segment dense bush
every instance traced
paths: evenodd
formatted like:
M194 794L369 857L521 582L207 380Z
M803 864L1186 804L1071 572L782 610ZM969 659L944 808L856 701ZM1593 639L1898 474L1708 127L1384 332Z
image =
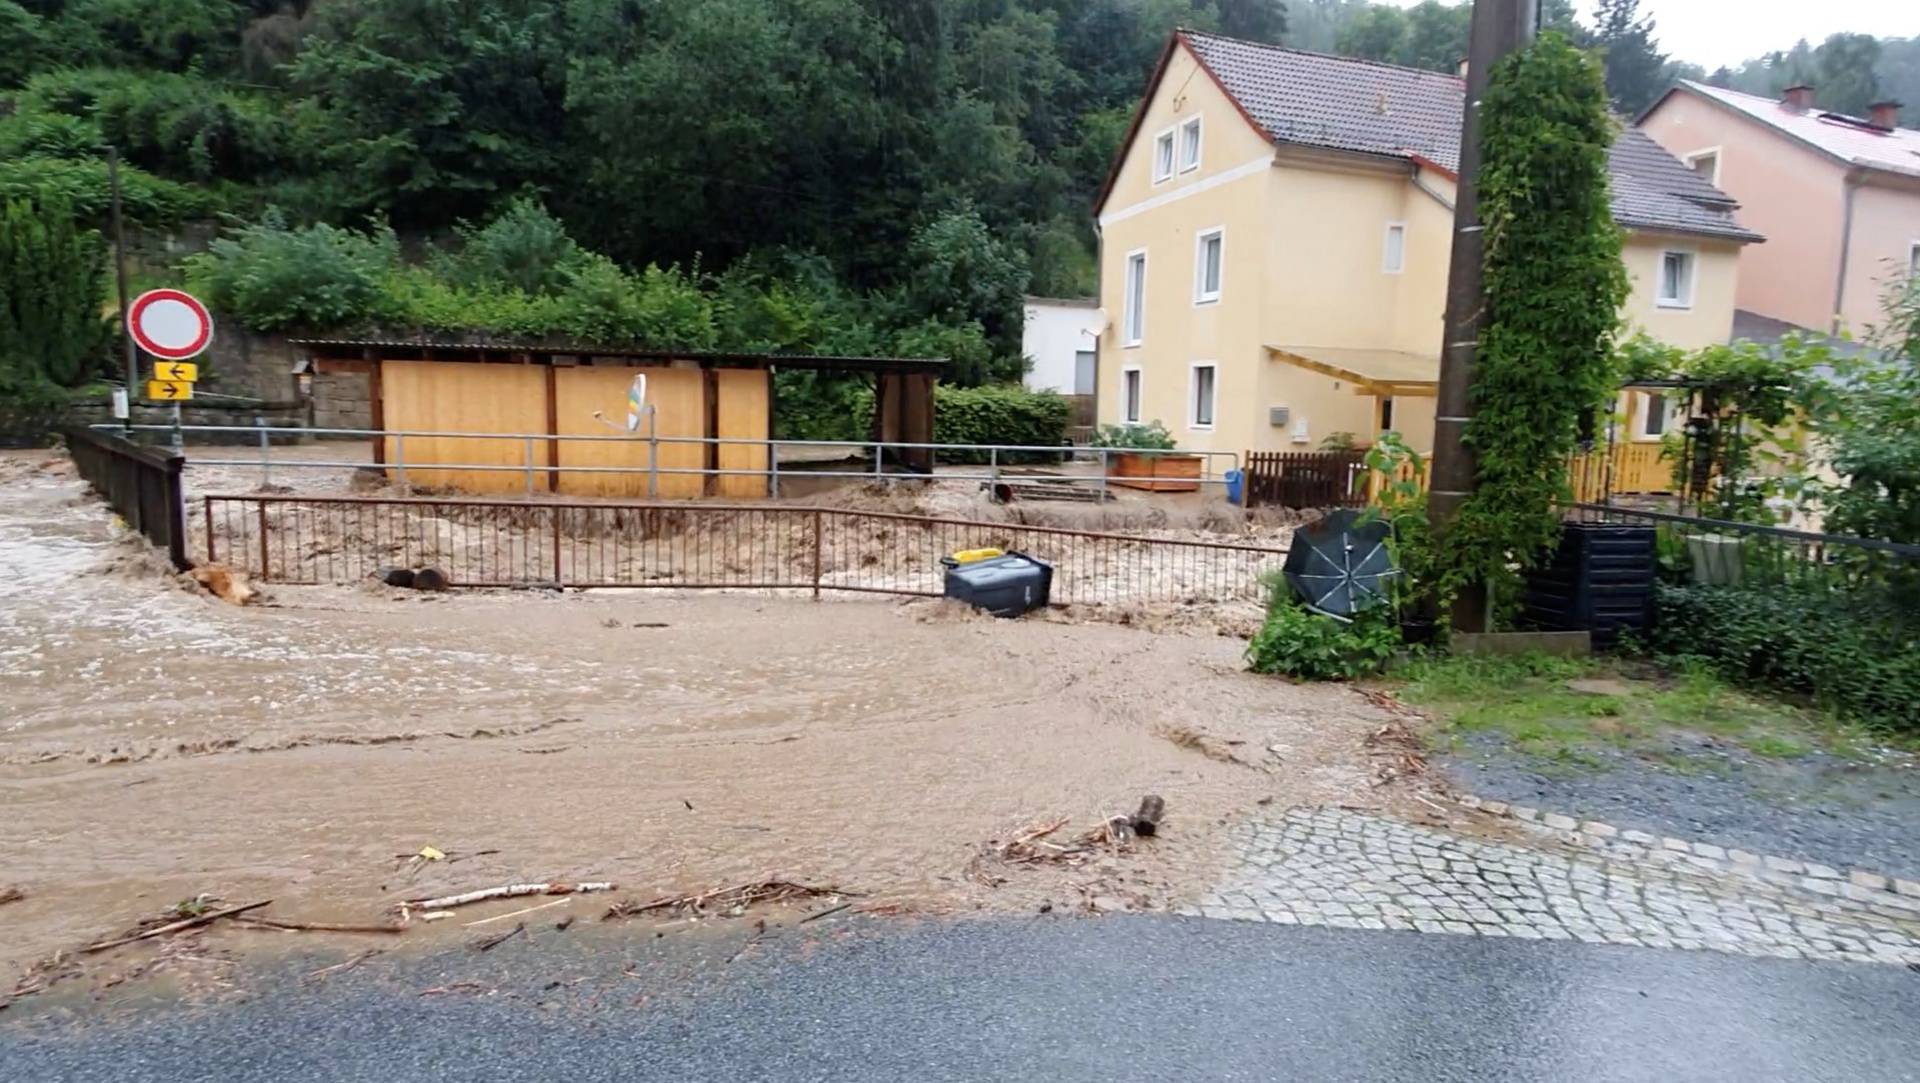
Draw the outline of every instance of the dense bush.
M1659 654L1701 658L1729 677L1804 696L1843 715L1920 735L1920 622L1893 601L1874 603L1857 594L1775 584L1735 586L1662 585L1656 589L1656 620L1651 643Z
M36 75L18 96L15 115L0 127L41 124L58 118L90 134L87 154L105 145L116 146L128 162L163 175L194 180L260 180L298 165L298 145L282 107L258 92L229 89L189 75L94 68L62 70Z
M1260 673L1285 675L1300 680L1347 680L1379 672L1400 651L1401 637L1391 610L1384 605L1365 610L1348 623L1309 610L1292 598L1283 582L1275 585L1275 596L1264 623L1245 651L1250 670Z
M564 225L536 200L524 197L515 200L492 221L481 227L463 222L455 226L459 244L453 252L439 254L431 265L438 275L455 286L467 288L498 286L533 294L558 294L569 287L572 275L580 271L587 255L567 233Z
M1039 446L1061 446L1071 409L1063 397L1048 391L1034 392L1015 385L994 385L973 388L942 386L936 388L934 442L956 444L997 444Z
M185 264L189 285L213 308L233 315L250 328L269 330L292 327L317 330L362 324L394 315L396 302L387 285L398 260L398 244L391 230L382 227L363 233L322 225L290 230L276 214L270 214L261 224L239 228L211 242L208 251L189 258Z
M77 386L97 376L107 351L111 326L100 315L105 292L105 248L98 232L76 228L71 210L62 204L11 200L0 206L0 398L21 407L52 400L57 389Z
M59 203L70 207L77 220L91 223L104 222L110 208L110 186L107 166L103 158L81 159L33 155L21 157L0 156L0 200L33 200ZM219 189L186 185L162 179L133 167L121 168L123 214L131 224L166 224L211 215L224 204Z

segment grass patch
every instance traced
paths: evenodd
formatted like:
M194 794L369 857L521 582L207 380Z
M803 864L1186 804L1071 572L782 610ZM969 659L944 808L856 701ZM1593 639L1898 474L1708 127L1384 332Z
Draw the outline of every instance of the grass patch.
M1609 751L1629 751L1686 771L1699 769L1668 749L1665 736L1674 731L1703 733L1730 740L1767 759L1797 759L1818 748L1844 755L1863 754L1869 743L1852 727L1840 726L1798 707L1753 695L1731 686L1702 665L1669 671L1603 658L1564 658L1537 654L1506 657L1456 656L1418 658L1392 672L1400 698L1432 712L1439 725L1429 738L1439 745L1458 747L1471 735L1496 733L1507 746L1542 760L1542 770L1578 771L1604 767Z

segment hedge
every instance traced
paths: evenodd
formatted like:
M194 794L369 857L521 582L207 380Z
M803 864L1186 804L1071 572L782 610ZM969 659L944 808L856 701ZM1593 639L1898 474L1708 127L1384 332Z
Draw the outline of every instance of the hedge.
M1855 592L1778 585L1734 586L1661 585L1656 588L1657 614L1651 645L1661 654L1702 658L1731 678L1806 697L1840 715L1920 736L1920 622L1892 599L1876 600Z
M971 388L936 386L934 441L945 444L986 444L1043 446L1061 446L1070 416L1070 406L1063 397L1049 391L1033 392L1017 385L989 385ZM945 461L958 461L965 456L946 455Z

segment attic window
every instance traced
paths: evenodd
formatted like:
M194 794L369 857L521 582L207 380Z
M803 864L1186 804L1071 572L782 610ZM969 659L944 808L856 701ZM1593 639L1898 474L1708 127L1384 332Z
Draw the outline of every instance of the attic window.
M1683 159L1686 165L1710 184L1718 185L1720 158L1718 148L1694 152Z
M1174 174L1174 131L1170 129L1159 134L1155 139L1153 181L1157 183L1167 180Z
M1201 153L1202 119L1198 115L1180 125L1179 169L1182 173L1199 168Z

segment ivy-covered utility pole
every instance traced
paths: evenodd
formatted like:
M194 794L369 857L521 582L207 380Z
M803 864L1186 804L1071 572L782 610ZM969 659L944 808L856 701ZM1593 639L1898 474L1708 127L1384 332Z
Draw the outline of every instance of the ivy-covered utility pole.
M1531 41L1536 31L1539 0L1475 0L1471 24L1451 255L1436 408L1436 422L1429 515L1437 536L1443 534L1475 486L1476 463L1462 436L1472 412L1470 393L1480 326L1485 309L1482 275L1483 242L1477 196L1481 125L1478 108L1497 60ZM1453 592L1452 626L1459 631L1480 632L1489 630L1489 606L1484 584L1471 583Z

